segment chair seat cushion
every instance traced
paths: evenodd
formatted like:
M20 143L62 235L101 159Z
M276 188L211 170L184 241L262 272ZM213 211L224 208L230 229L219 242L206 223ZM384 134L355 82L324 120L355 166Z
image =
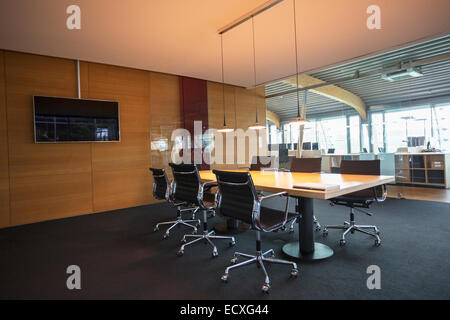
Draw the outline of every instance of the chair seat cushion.
M261 225L264 229L269 228L273 228L271 227L277 226L281 227L284 220L285 215L284 211L274 209L265 207L261 207L260 215L260 219ZM287 222L289 222L298 217L298 214L296 213L289 212Z
M330 201L336 204L347 205L344 203L351 204L359 204L364 206L368 206L372 203L376 201L376 199L374 198L360 197L352 195L344 195L331 199Z

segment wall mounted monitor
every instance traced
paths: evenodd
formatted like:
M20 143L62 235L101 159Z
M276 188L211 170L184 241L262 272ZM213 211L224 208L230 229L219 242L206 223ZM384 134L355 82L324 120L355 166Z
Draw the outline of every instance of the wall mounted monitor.
M319 150L319 144L317 142L313 142L315 143L312 143L312 150Z
M93 100L70 98L34 96L33 99L35 143L83 142L97 142L120 141L119 114L119 109L118 102L112 101Z

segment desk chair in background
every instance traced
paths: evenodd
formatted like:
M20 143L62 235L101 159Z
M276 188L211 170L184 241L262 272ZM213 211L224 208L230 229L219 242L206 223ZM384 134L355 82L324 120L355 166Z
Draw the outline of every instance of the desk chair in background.
M350 231L352 234L356 231L369 235L375 238L375 246L379 246L381 242L379 235L380 234L379 230L376 226L368 225L356 225L354 217L355 210L366 214L372 217L372 213L363 210L360 208L369 208L370 205L375 202L382 202L386 199L387 193L385 185L382 185L341 196L331 199L331 205L342 205L350 208L350 222L345 221L343 225L325 226L323 232L323 236L328 236L328 229L339 229L344 230L340 241L340 245L345 245L346 242L345 237ZM340 173L342 174L373 175L380 175L380 160L341 160ZM368 231L366 230L373 230L373 233Z
M226 268L225 272L221 279L226 283L229 278L229 271L232 269L252 264L256 264L260 266L265 276L264 283L262 287L263 292L269 293L270 285L270 280L263 262L292 265L291 276L296 278L298 274L297 264L291 261L276 259L273 248L264 252L261 250L261 241L260 232L268 232L275 231L283 227L292 215L289 212L289 197L287 197L285 210L283 211L262 207L262 203L264 200L278 196L286 196L286 192L277 193L266 196L259 196L256 191L250 173L246 172L233 172L213 170L216 175L219 188L218 201L217 209L220 215L236 219L249 224L256 232L256 254L252 255L238 252L235 252L234 257L231 261L232 265ZM249 259L237 264L238 257L244 257Z
M154 198L160 200L164 200L174 205L177 209L177 220L157 223L155 227L154 226L154 231L158 231L161 224L162 225L170 225L164 234L163 238L165 239L169 237L169 233L171 229L178 225L183 225L188 227L193 228L193 233L197 233L197 227L200 223L200 219L195 219L195 214L199 208L198 206L192 206L185 208L181 208L187 204L183 201L179 202L174 201L171 196L171 190L167 175L164 169L150 168L149 170L151 171L154 179L153 186L153 194ZM185 220L181 217L183 212L192 212L192 219ZM197 223L195 225L189 224L193 222Z
M321 158L296 158L292 159L290 171L292 172L321 173ZM321 226L315 215L313 216L315 228L316 231L320 231ZM290 232L294 232L294 223L298 220L295 218L290 224Z
M172 193L175 200L182 201L189 204L200 207L203 213L203 234L187 234L182 237L182 245L180 249L177 253L178 256L183 256L185 247L203 240L210 244L213 248L212 256L214 257L218 256L217 248L211 239L222 239L230 240L230 246L235 245L235 238L232 236L216 236L214 231L209 231L207 223L207 211L215 211L215 194L211 194L203 192L207 188L217 183L214 182L202 183L199 174L197 166L192 164L178 164L170 163L173 173L174 181ZM187 238L195 238L191 241L186 243Z
M249 171L259 171L264 168L271 168L271 166L275 159L275 157L271 156L253 156Z

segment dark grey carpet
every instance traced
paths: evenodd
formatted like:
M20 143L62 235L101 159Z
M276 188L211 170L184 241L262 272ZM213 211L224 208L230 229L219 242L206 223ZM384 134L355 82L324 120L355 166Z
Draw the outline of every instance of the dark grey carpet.
M176 256L181 236L187 229L183 227L174 229L169 239L162 240L162 233L153 233L153 227L156 222L171 219L174 214L174 209L165 204L153 205L41 223L0 230L0 298L73 299L317 299L450 299L450 204L421 201L388 199L384 204L372 206L373 217L357 214L357 222L364 224L376 224L381 228L382 247L374 247L372 239L362 234L349 235L346 247L340 247L338 243L340 231L330 230L328 238L322 238L321 233L316 233L316 240L331 246L335 252L333 258L320 262L304 264L300 262L300 277L294 281L289 278L290 267L272 264L268 269L272 283L271 295L263 295L260 290L263 280L262 272L255 265L232 271L228 285L221 283L220 278L235 250L254 254L255 247L254 231L238 234L236 247L228 248L228 241L216 241L220 255L216 258L211 258L211 248L201 243L187 248L182 258ZM330 207L327 201L315 201L315 213L322 224L339 224L348 219L348 209L344 207ZM285 242L297 240L297 234L279 233L263 234L263 249L274 248L278 257L285 258L280 250ZM66 267L73 264L80 265L82 273L82 290L66 290ZM381 269L381 290L368 290L366 286L366 268L370 265L378 265ZM211 225L220 220L217 216L209 221Z

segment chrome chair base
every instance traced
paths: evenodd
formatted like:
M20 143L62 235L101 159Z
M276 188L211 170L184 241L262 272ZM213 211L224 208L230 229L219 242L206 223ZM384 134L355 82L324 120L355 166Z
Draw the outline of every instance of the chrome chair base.
M256 255L251 255L239 252L235 252L234 256L231 260L232 265L226 268L224 275L220 278L224 282L228 282L229 276L229 270L245 266L252 264L257 264L259 268L261 268L263 272L265 277L263 287L262 285L262 290L264 293L268 293L270 288L270 280L267 272L264 265L264 262L270 263L274 263L292 265L292 268L290 276L294 278L298 277L298 271L297 264L293 262L274 258L275 256L274 251L275 250L271 249L263 253L261 251L257 251ZM238 259L238 256L244 257L249 259L240 263L237 263ZM270 253L270 257L266 257L269 255Z
M188 208L182 209L178 209L177 220L157 223L154 229L155 232L159 230L160 225L171 225L166 231L163 236L163 240L169 237L170 232L175 226L179 225L183 225L188 227L193 228L193 234L197 233L197 227L200 223L200 219L195 219L195 215L199 208L198 207L194 207L192 208ZM185 211L193 211L192 214L192 219L187 220L183 219L182 220L181 214ZM197 224L195 225L189 224L193 222Z
M337 225L325 226L324 230L323 231L323 235L325 238L328 234L328 229L336 229L345 230L342 235L340 240L340 244L341 246L345 245L346 242L345 237L349 232L353 233L356 231L369 235L375 238L375 246L380 246L381 244L381 240L379 236L380 232L376 226L368 225L357 225L352 222L348 223L350 222L345 221L343 225ZM368 231L366 230L373 230L373 233Z
M321 230L321 226L319 222L316 217L317 216L313 216L313 222L315 227L315 231L319 231ZM294 232L294 225L298 218L296 218L292 220L289 227L289 232Z
M221 236L215 235L215 231L213 230L211 231L204 231L203 234L193 234L189 235L189 234L184 235L181 241L183 244L180 249L177 253L178 256L182 256L184 253L184 248L187 246L191 245L200 241L203 240L207 243L211 245L213 248L212 257L217 257L218 256L218 252L217 248L211 239L227 239L231 240L230 242L230 246L233 246L235 243L235 238L232 236ZM193 238L195 239L191 241L186 243L186 238Z

